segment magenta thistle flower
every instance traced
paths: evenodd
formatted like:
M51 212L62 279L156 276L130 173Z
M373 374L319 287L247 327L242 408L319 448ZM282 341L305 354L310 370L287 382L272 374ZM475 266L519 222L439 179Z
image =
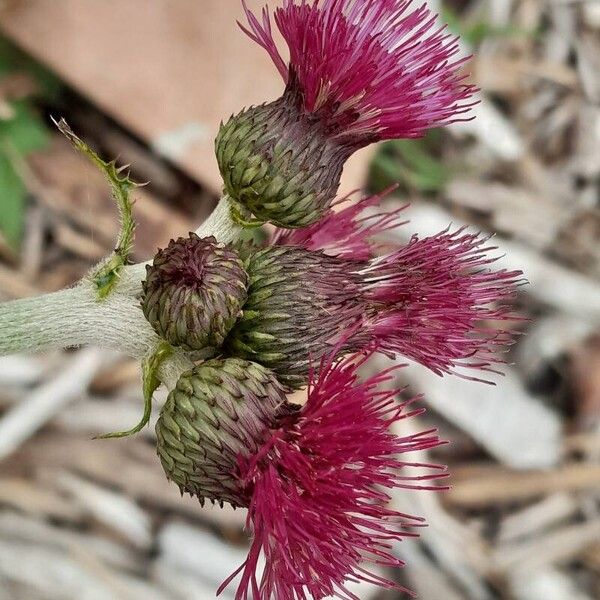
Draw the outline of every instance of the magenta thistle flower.
M376 243L376 238L385 232L399 227L408 222L401 219L401 213L405 210L405 206L390 212L367 214L368 210L380 203L382 199L395 190L398 186L392 186L379 194L363 198L357 202L348 205L349 196L344 197L335 202L331 210L318 222L308 227L297 229L277 229L271 239L271 245L299 246L309 250L321 250L328 255L354 261L366 261L372 258L381 246ZM345 206L337 211L337 205Z
M459 51L458 40L437 24L437 16L424 5L415 9L413 0L284 0L283 6L275 11L274 19L289 48L290 59L287 65L274 40L268 8L263 9L261 24L243 1L249 26L241 28L269 54L287 85L299 87L303 111L313 114L325 123L332 136L358 146L385 139L419 137L429 128L463 120L473 104L474 86L464 84L465 76L459 71L468 58L456 58Z
M348 260L295 246L272 246L253 252L244 265L251 279L243 314L231 331L225 343L228 353L260 363L274 371L282 384L291 389L305 386L311 360L318 360L345 338L344 352L356 352L374 343L381 352L391 355L399 354L421 363L438 374L460 372L465 369L494 370L493 366L503 362L499 350L512 340L512 332L502 327L501 323L513 319L508 302L521 282L519 271L493 270L493 247L486 246L489 238L459 230L452 233L447 231L422 239L416 237L390 254L367 261ZM349 337L346 332L358 324L359 328ZM370 249L363 244L359 249L365 255Z
M286 83L284 95L275 101L245 110L222 125L216 140L216 155L226 192L232 203L234 216L241 222L267 221L284 228L306 227L318 221L328 210L336 195L344 163L359 148L384 139L419 137L429 128L467 119L475 87L465 84L461 68L466 59L457 58L458 41L436 24L437 16L424 7L414 8L411 0L283 0L283 6L275 11L274 20L289 47L290 61L286 65L274 40L270 14L265 7L261 24L244 3L249 26L241 28L268 52Z
M370 572L366 563L397 567L404 564L391 554L391 542L416 535L412 528L423 525L423 519L397 512L389 507L389 491L395 488L420 489L440 489L433 481L446 475L444 467L407 461L405 454L435 447L441 443L434 429L404 437L392 434L391 425L423 411L410 409L412 400L400 404L395 400L399 390L381 391L378 386L391 378L389 371L360 382L356 371L365 358L350 357L340 362L323 361L317 380L310 383L307 404L296 413L284 417L268 432L258 452L239 457L236 479L249 508L247 523L254 536L247 560L221 587L221 591L241 572L236 600L275 598L279 600L317 600L330 596L358 600L345 586L347 580L369 581L387 588L404 589L393 582ZM258 574L261 554L265 562L262 576ZM424 475L423 468L435 471Z
M500 321L518 320L508 309L506 301L515 295L517 285L523 284L522 271L493 270L489 267L498 259L489 255L495 248L487 245L489 237L467 232L462 228L454 232L447 230L431 237L420 239L415 235L407 245L389 255L374 259L361 273L366 295L375 308L373 317L368 319L367 330L383 352L397 353L412 358L439 374L447 373L463 368L477 369L495 372L493 365L502 362L498 352L511 342L514 333L499 326Z

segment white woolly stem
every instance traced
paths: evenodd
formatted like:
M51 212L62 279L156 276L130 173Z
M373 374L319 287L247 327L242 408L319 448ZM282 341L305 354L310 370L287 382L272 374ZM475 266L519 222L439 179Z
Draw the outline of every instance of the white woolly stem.
M91 281L84 279L77 286L54 293L0 304L0 356L19 352L36 351L52 348L77 346L88 344L116 350L132 357L140 359L157 350L160 340L144 317L140 306L141 284L145 276L145 262L123 268L119 282L112 293L105 300L99 300ZM196 232L202 237L214 235L220 243L233 242L242 229L230 219L228 198L224 197L209 218ZM181 373L191 366L191 362L182 354L176 353L162 364L159 374L162 381L172 387Z
M0 355L25 351L37 351L52 347L66 347L90 344L117 350L134 357L141 358L159 342L158 337L144 318L138 302L131 296L122 293L118 287L105 301L97 301L93 288L85 281L77 286L52 294L0 304Z
M238 238L243 228L232 220L230 206L230 198L226 194L219 202L211 214L207 219L196 231L197 235L201 237L214 236L219 242L224 244L233 242Z

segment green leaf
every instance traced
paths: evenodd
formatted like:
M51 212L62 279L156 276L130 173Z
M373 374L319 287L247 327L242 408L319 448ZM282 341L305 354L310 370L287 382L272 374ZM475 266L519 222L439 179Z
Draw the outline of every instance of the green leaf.
M237 240L242 243L250 243L257 247L260 247L266 244L269 236L267 230L263 227L258 227L254 228L246 228L242 229Z
M27 106L26 102L15 102L10 105L14 112L12 118L0 121L0 231L9 244L13 249L18 250L20 245L24 227L26 212L26 189L14 167L14 161L36 150L43 148L49 142L49 134L42 120Z
M19 248L21 241L24 228L26 207L26 195L25 188L19 177L13 168L11 163L5 155L0 154L0 231L10 246L16 250Z
M449 171L442 162L431 155L422 140L399 140L394 146L397 152L407 166L405 178L408 183L414 188L422 192L436 192L442 189L448 181L450 175Z
M12 248L18 250L23 235L26 213L26 188L14 166L19 161L30 153L46 146L51 137L42 119L32 107L30 101L24 99L9 103L13 113L10 118L0 120L0 232ZM30 72L38 83L43 93L49 91L57 80L4 38L0 36L0 79L14 72Z
M397 183L407 189L414 190L424 193L436 193L443 189L450 179L452 174L450 169L434 155L434 149L439 145L440 137L440 130L431 130L423 139L407 140L395 140L382 145L372 164L371 171L371 188L380 190Z
M95 437L95 439L107 439L128 437L141 431L150 421L152 410L152 404L153 394L160 385L161 382L158 376L158 371L163 362L173 354L174 350L168 343L163 341L153 353L145 357L142 363L142 370L144 409L143 414L138 424L129 430L104 434Z
M9 142L12 149L22 156L43 148L48 144L50 137L48 130L39 116L27 106L26 101L12 102L11 107L14 112L14 116L7 120L0 120L0 142L4 143Z

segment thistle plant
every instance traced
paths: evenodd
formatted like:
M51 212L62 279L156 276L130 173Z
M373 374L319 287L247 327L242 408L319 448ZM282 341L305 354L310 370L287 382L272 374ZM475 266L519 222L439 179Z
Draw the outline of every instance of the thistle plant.
M273 19L289 48L290 60L285 62L274 40L270 13L265 7L261 21L244 5L248 22L242 29L267 51L286 84L280 100L244 110L220 128L215 154L224 180L224 195L210 218L196 232L173 241L147 264L129 264L134 231L131 198L136 185L113 163L105 163L61 122L60 128L106 175L121 211L122 231L113 254L96 266L77 286L57 293L0 305L0 354L90 344L116 349L142 361L145 408L139 424L127 431L101 437L120 437L138 432L149 421L154 390L163 383L170 391L156 426L158 456L166 474L182 491L199 499L248 509L248 527L253 537L247 560L222 587L241 574L236 600L355 598L345 585L348 580L363 580L402 590L394 581L374 574L367 565L402 566L391 552L390 542L412 536L423 520L392 511L387 505L393 488L441 489L436 480L447 475L442 467L420 463L404 456L441 444L435 430L402 437L391 431L396 422L418 415L413 401L399 401L400 390L385 389L395 369L360 380L358 370L374 353L410 358L438 373L479 379L502 364L501 350L511 341L509 302L520 282L520 273L494 269L494 255L486 237L459 228L389 246L380 242L381 233L406 225L404 210L377 213L376 206L389 191L352 203L336 196L343 164L356 149L380 140L421 136L429 128L468 118L476 89L466 83L462 59L455 59L458 41L436 25L437 17L425 7L416 8L411 0L284 0ZM261 247L240 241L242 231L265 222L277 227ZM304 404L292 404L286 394L292 390L306 390Z

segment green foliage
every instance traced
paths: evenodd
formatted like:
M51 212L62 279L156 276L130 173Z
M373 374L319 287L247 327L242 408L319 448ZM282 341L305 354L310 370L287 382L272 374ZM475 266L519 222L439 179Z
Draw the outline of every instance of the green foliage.
M0 150L0 232L9 245L14 249L17 249L21 241L24 224L25 208L25 189L23 184L13 168L11 163L5 155Z
M30 153L44 147L49 139L49 133L42 120L29 105L26 101L8 103L7 108L11 114L7 119L0 119L0 232L10 246L16 250L20 244L24 227L26 208L26 190L18 172L18 163Z
M417 191L423 193L435 193L443 189L451 177L451 170L433 155L433 150L439 143L441 132L437 130L432 130L424 138L413 140L395 140L382 144L371 166L370 181L371 187L376 190L380 190L397 183L404 189Z
M268 231L263 227L253 227L251 228L246 228L242 229L238 237L238 241L241 243L249 243L257 247L263 246L267 241L269 237Z
M90 159L92 163L103 172L111 188L113 196L118 206L121 224L120 231L114 252L107 260L100 264L93 275L93 280L96 286L99 299L104 299L112 292L118 281L121 269L128 263L133 246L135 230L135 221L133 215L133 202L131 198L131 192L140 185L131 180L128 174L122 175L129 165L118 167L115 161L106 162L92 149L72 131L64 119L56 123L58 128L77 149Z
M47 128L42 120L29 105L27 101L11 102L12 115L9 119L0 121L0 134L2 138L11 142L13 149L22 156L24 156L36 150L43 148L49 141L49 133Z
M26 213L26 187L21 179L19 166L30 153L45 147L50 137L48 129L35 109L33 99L29 98L15 101L8 101L1 98L3 113L0 117L0 234L14 250L18 250L22 237ZM59 80L48 71L27 56L4 38L0 37L0 80L15 73L29 73L39 88L36 94L50 100L56 98L62 86Z
M441 17L444 22L448 24L449 29L454 33L460 36L463 41L471 46L477 46L487 38L527 36L535 35L535 32L527 31L513 25L499 26L495 26L483 19L476 20L472 19L466 20L461 18L455 10L448 6L444 6L441 10Z
M142 363L143 394L144 398L144 409L142 417L139 423L131 429L126 431L109 433L98 436L94 439L108 439L128 437L141 431L150 421L152 410L152 404L153 394L160 385L161 382L158 376L158 370L164 361L173 354L173 348L165 342L162 342L153 354L146 357Z

